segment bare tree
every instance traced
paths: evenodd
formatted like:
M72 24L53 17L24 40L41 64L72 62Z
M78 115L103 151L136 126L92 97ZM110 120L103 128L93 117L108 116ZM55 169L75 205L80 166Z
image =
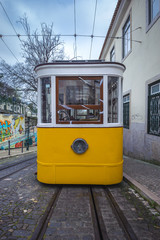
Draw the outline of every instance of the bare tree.
M22 17L24 18L20 18L19 22L22 26L26 35L26 39L21 41L22 57L24 58L24 62L22 63L17 62L15 65L8 65L5 61L1 61L0 66L0 70L3 74L3 78L0 79L16 89L16 91L21 92L23 96L29 100L36 105L36 97L35 99L37 88L37 81L35 77L34 69L36 65L49 62L53 62L55 60L60 60L64 58L64 53L63 44L60 40L60 36L54 34L53 29L53 23L50 27L45 23L41 23L41 34L36 30L32 33L31 33L29 24L26 16Z
M60 40L60 36L58 35L54 35L53 28L53 24L52 22L51 26L47 26L46 23L42 23L41 26L41 33L40 35L36 29L31 35L30 28L27 19L26 15L24 18L20 18L19 22L22 26L27 36L27 39L22 41L22 50L25 61L28 64L35 67L36 64L51 62L56 59L61 59L64 57L63 54L63 50L62 43Z

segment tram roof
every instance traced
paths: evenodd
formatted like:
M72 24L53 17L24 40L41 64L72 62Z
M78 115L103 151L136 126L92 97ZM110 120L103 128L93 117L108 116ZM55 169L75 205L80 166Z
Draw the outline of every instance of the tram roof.
M81 64L79 65L83 64L81 65L85 64L83 65L88 64L115 64L123 66L125 70L125 65L121 64L123 63L115 62L111 62L103 60L56 60L54 61L49 63L45 63L39 64L36 66L34 70L36 70L37 67L49 65L78 65Z

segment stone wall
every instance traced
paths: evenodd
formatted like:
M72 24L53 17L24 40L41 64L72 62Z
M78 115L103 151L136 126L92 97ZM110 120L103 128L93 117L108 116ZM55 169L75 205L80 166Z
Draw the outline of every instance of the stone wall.
M136 158L149 161L153 160L154 161L158 161L160 164L160 137L152 135L146 133L146 128L145 124L141 123L131 123L130 128L131 129L124 129L123 134L123 147L124 155L127 155Z

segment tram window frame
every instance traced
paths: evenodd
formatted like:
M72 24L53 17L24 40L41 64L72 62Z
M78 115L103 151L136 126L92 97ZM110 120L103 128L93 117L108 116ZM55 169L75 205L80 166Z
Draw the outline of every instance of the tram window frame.
M52 96L52 90L51 77L44 77L40 78L40 114L41 124L52 124L52 99L51 94ZM47 101L44 101L45 94L42 93L43 89L43 81L47 81L45 80L49 80L50 83L46 83L46 84L50 84L50 94L49 92L50 96L50 105L48 109L49 114L48 112L49 117L48 115L49 118L45 120L45 118L47 118L46 113L47 115L47 110L46 106L44 106ZM46 98L48 98L47 95Z
M59 80L71 80L75 81L80 79L78 78L82 78L86 80L103 80L103 76L64 76L58 76L60 77L56 77L56 124L71 124L69 123L76 124L103 124L103 81L101 82L100 87L100 95L99 104L93 105L95 104L85 104L81 105L76 104L72 105L73 104L68 104L64 107L67 107L65 108L61 105L59 103ZM90 121L84 120L86 121L80 120L75 120L75 121L70 119L70 120L63 121L59 120L59 111L62 110L66 111L66 108L70 109L75 110L84 110L88 109L93 110L99 110L99 119L97 120Z
M121 82L120 78L117 76L110 76L112 75L108 76L108 84L107 82L108 88L107 86L108 92L108 98L107 102L108 108L107 112L108 116L108 124L119 124L121 121L120 116L121 106L120 106ZM115 85L114 82L113 82L110 90L110 86L111 82L112 81L115 80L116 80L116 88L114 88L113 84L114 85ZM115 92L115 89L116 89L117 92ZM114 111L117 110L116 112Z

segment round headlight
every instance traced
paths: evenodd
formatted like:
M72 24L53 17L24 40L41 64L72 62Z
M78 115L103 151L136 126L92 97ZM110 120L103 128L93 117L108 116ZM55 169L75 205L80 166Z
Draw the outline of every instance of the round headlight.
M71 146L74 152L78 154L82 154L82 153L86 152L87 148L88 150L88 145L86 141L85 140L81 138L76 138L78 139L75 139Z

